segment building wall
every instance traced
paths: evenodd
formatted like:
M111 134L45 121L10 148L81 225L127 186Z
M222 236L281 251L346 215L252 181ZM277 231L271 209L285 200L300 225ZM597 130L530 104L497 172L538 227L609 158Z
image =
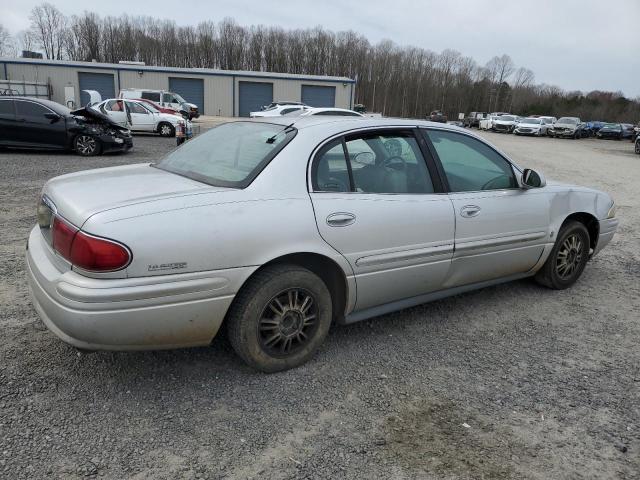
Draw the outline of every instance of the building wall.
M302 93L302 85L332 86L336 86L335 107L348 109L352 108L351 100L353 84L346 84L330 81L324 82L301 80L290 80L235 76L235 97L234 114L237 115L239 111L239 81L260 82L273 83L273 101L295 101L300 102Z
M238 75L208 75L198 74L196 69L191 73L180 73L143 71L141 76L137 70L119 70L115 68L88 68L65 66L22 64L0 64L0 71L4 77L5 66L8 79L44 82L49 82L52 87L52 100L65 105L64 86L74 86L76 107L79 105L80 99L78 72L110 73L114 75L114 84L116 93L122 88L169 89L169 77L203 78L204 82L204 91L205 99L204 112L208 115L233 116L239 113L239 82L244 81L273 83L274 101L301 101L301 90L303 85L336 86L336 108L351 108L353 84L336 81L316 81L310 80L263 78L258 75L249 77Z

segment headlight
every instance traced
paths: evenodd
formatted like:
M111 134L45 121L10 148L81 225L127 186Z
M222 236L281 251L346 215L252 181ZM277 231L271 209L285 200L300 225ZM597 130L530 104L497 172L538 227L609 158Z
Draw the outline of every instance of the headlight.
M607 214L607 217L605 218L610 219L615 218L616 214L616 206L615 201L612 201L612 204Z

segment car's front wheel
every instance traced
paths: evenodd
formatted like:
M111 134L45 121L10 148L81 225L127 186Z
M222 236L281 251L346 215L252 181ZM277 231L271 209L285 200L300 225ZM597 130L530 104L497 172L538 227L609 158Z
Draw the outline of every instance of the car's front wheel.
M294 265L273 265L265 268L254 275L237 295L226 319L229 340L237 354L252 367L265 372L274 372L297 367L310 359L325 339L332 321L332 304L330 292L322 279L307 269Z
M158 128L158 132L161 136L166 137L171 137L175 136L175 130L174 126L169 123L164 122L159 124Z
M81 135L76 136L74 140L74 148L77 153L82 156L94 156L99 154L101 150L101 145L98 139L90 135L79 134Z
M635 152L636 154L640 154L640 141L636 141L635 146Z
M576 221L570 221L561 228L554 246L548 258L543 266L537 273L535 278L538 283L553 289L565 289L573 285L583 272L590 254L590 239L588 231L584 224Z

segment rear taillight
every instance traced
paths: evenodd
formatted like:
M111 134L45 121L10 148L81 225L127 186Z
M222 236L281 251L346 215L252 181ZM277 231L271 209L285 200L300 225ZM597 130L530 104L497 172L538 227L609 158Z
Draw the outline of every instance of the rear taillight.
M58 216L53 219L52 231L52 245L55 251L75 266L84 270L96 272L105 272L119 270L127 266L131 259L131 252L123 245L114 241L86 234L70 224Z

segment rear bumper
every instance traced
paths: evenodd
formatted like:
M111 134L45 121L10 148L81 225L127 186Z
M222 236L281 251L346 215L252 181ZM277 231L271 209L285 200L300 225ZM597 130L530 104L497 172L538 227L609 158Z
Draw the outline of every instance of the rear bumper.
M95 279L82 276L72 271L61 272L50 258L51 254L37 227L31 231L26 258L29 285L34 306L46 326L62 340L76 347L89 350L138 350L176 348L209 344L219 328L239 286L254 271L253 267L204 272L126 279Z
M616 217L611 219L600 220L600 231L598 241L595 249L593 255L597 254L599 252L611 241L614 236L618 226L619 221Z

